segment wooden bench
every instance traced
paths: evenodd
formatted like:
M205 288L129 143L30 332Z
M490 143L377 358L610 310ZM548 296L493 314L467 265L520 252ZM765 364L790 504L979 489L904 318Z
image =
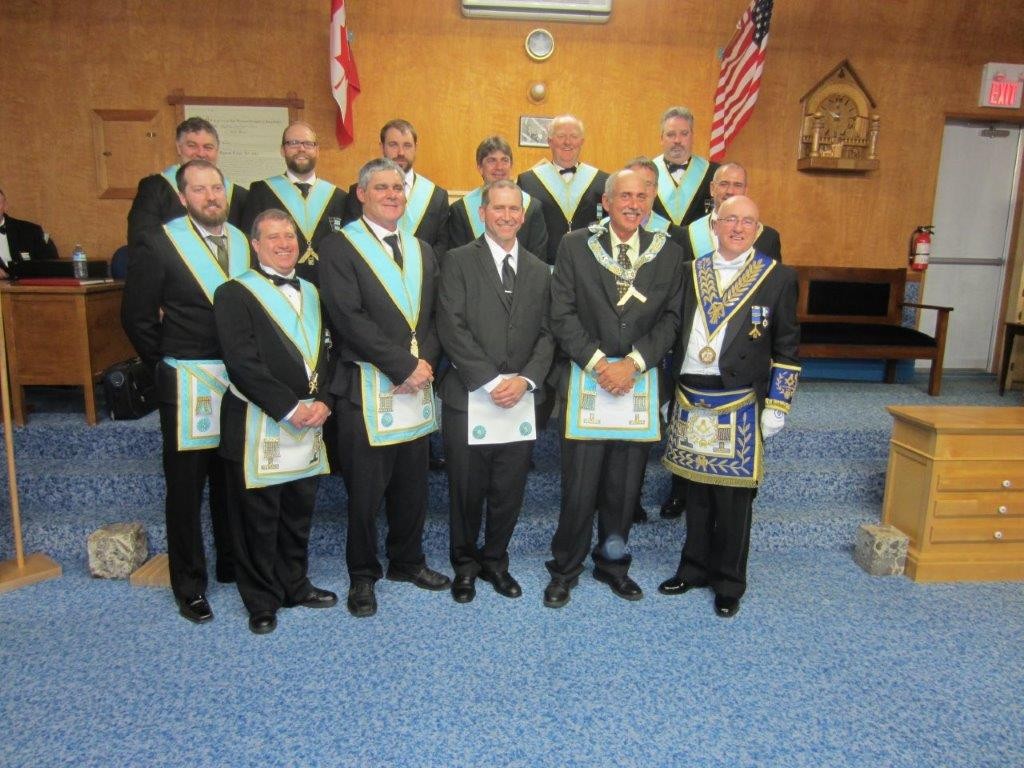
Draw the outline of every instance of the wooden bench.
M894 382L897 360L920 359L931 360L928 394L934 396L939 395L949 313L954 308L903 302L907 272L902 268L891 269L797 266L799 284L798 317L801 324L800 357L807 358L881 359L885 362L885 382ZM902 314L905 307L934 310L938 313L935 336L902 325Z

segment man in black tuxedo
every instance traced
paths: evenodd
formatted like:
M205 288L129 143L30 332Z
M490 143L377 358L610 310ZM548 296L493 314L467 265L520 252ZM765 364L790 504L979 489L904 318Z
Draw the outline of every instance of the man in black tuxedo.
M502 136L490 136L482 141L476 151L477 168L485 184L469 192L452 206L449 217L448 230L448 246L452 249L468 244L481 236L484 230L484 224L480 215L482 193L485 186L501 180L511 180L513 160L512 148ZM547 250L547 235L542 206L539 200L519 191L523 195L524 219L517 236L518 243L530 253L543 257Z
M588 226L605 216L601 202L605 182L608 174L578 160L585 140L583 123L573 115L562 115L553 119L548 129L548 144L551 151L551 160L543 160L517 178L517 183L523 191L540 201L543 210L548 240L546 253L540 255L550 264L554 264L560 241L568 231Z
M552 541L552 558L546 565L552 577L544 593L544 604L551 608L565 605L582 569L591 541L595 508L598 516L598 541L593 553L595 578L609 585L614 594L630 601L642 598L642 589L627 575L631 559L625 546L638 498L650 442L658 440L656 368L679 330L683 264L680 249L663 234L642 230L648 192L644 179L634 171L622 170L608 178L603 199L610 226L571 232L562 239L553 274L551 320L554 336L572 364L556 366L556 381L568 404L562 453L562 500L558 526ZM622 426L614 431L591 430L581 417L577 425L575 414L584 412L597 387L615 398L629 397L628 404L643 428L627 439L609 437L626 432ZM643 391L633 392L642 375Z
M217 165L219 154L219 137L215 128L209 121L199 117L192 117L181 122L176 129L176 149L180 162L170 166L159 173L150 175L141 179L127 219L127 245L132 246L138 245L142 233L185 215L186 211L179 198L175 179L176 173L181 165L193 159L202 159L213 165ZM240 225L247 189L225 180L228 222L236 226Z
M676 384L675 407L663 461L668 470L687 479L686 536L677 572L658 587L663 594L679 595L699 586L713 589L716 615L734 617L746 587L746 570L753 498L763 472L762 441L781 432L799 379L799 327L796 317L797 273L753 248L759 224L757 206L747 197L737 195L722 203L716 223L717 249L688 263L683 282L683 324L675 352Z
M383 500L388 521L387 578L431 590L446 590L451 580L427 567L421 545L428 498L428 435L437 429L432 393L433 367L441 351L433 321L438 267L432 247L399 226L405 210L404 173L393 160L377 159L362 166L356 191L363 215L323 241L321 256L321 293L328 320L338 337L335 341L336 366L329 388L336 397L339 459L348 494L348 532L346 558L351 583L347 600L348 609L356 617L372 616L378 610L373 585L384 574L377 556L376 516Z
M715 229L719 209L725 201L736 195L747 195L747 175L745 169L737 163L726 163L716 169L711 185L711 191L714 207L710 213L690 223L686 230L682 243L686 260L691 261L695 258L715 251L718 247L718 238ZM685 510L686 490L687 481L681 476L673 475L669 497L662 504L660 514L663 519L679 518ZM777 261L782 262L780 234L774 229L759 222L753 245L754 250Z
M663 153L653 159L659 170L659 192L654 204L654 211L678 227L687 227L689 223L706 214L711 203L710 182L717 165L702 157L692 154L694 118L689 108L677 106L668 109L662 116L660 135Z
M4 192L0 189L0 279L8 278L11 265L28 260L58 259L57 248L39 224L10 217L7 213L7 200Z
M447 191L413 170L418 148L418 134L412 124L403 119L391 119L380 129L381 157L395 161L402 171L406 204L406 210L398 224L400 228L428 243L439 259L447 250L449 204ZM357 220L361 216L362 203L356 192L358 184L354 184L349 188L346 203L346 222Z
M258 214L252 226L252 245L258 261L257 267L221 285L215 292L214 314L230 385L223 398L220 453L228 462L228 480L239 503L233 506L232 526L237 587L250 616L249 628L258 635L275 630L277 610L282 606L331 607L338 601L334 593L313 587L307 575L310 524L320 474L329 472L321 434L333 399L325 387L329 371L329 354L323 331L316 287L295 275L300 246L294 221L283 210L269 209Z
M451 562L456 575L451 590L455 602L468 603L475 597L475 579L479 575L501 595L513 598L521 596L521 587L509 573L508 546L521 510L535 429L518 435L529 439L469 445L470 411L469 392L483 389L494 409L513 409L529 391L542 398L544 381L552 360L554 345L549 326L550 272L546 264L516 241L525 217L521 190L511 181L504 178L485 185L478 214L484 223L485 233L468 244L450 251L443 261L437 323L441 343L452 364L443 373L438 388L443 404L443 430L449 482L451 538ZM487 516L483 547L477 546L486 500Z
M341 230L345 216L346 193L322 178L318 178L315 171L319 154L318 137L310 125L304 122L291 122L283 133L280 151L286 166L285 174L254 182L249 188L240 228L245 232L250 232L254 221L260 212L273 208L286 210L296 223L300 256L296 268L299 277L318 285L318 251L320 243L328 233Z
M219 406L227 381L213 315L213 295L218 285L250 268L249 244L244 234L226 222L227 204L223 176L215 166L198 158L181 165L176 174L181 204L188 214L142 234L137 247L131 252L122 305L122 326L143 362L155 370L163 444L163 467L165 476L167 541L171 586L183 617L200 624L214 617L206 598L207 578L200 514L203 487L208 479L218 582L235 581L228 516L229 499L224 463L217 453L220 430Z

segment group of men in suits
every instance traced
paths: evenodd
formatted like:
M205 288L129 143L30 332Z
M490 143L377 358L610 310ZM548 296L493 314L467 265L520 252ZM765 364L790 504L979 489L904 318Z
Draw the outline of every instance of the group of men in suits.
M411 123L395 119L380 129L381 157L366 164L347 194L314 174L320 146L311 126L291 123L281 139L286 172L243 189L226 182L215 166L219 144L214 127L195 117L178 126L177 149L183 164L142 180L128 223L132 256L125 302L125 326L144 360L156 367L161 385L171 580L182 614L196 622L210 619L198 508L203 481L210 474L218 579L237 580L254 632L272 631L281 605L333 605L335 596L308 583L305 552L316 477L326 469L323 429L332 432L348 496L348 610L360 618L377 612L375 582L385 576L470 602L479 577L505 597L519 597L522 588L509 572L508 545L522 506L532 438L555 398L566 404L562 449L562 499L543 604L565 606L590 551L595 577L623 599L640 599L643 591L629 576L629 529L636 516L650 445L659 440L659 372L675 385L666 467L686 480L662 509L666 517L687 512L689 533L678 573L658 588L667 595L706 585L715 589L718 615L735 615L744 582L750 504L761 464L732 497L702 489L730 484L727 476L701 473L737 447L721 424L709 443L706 400L722 389L748 388L758 414L755 441L781 427L797 376L792 272L782 266L777 232L761 225L740 165L715 165L692 154L693 114L675 106L662 119L663 154L608 174L582 162L583 124L570 114L553 119L549 129L550 157L512 180L512 148L498 135L481 141L475 158L483 183L449 208L447 192L413 170L419 139ZM427 500L428 435L437 429L435 374L448 464L453 582L427 565L421 547ZM386 572L377 553L377 512L383 504L388 522ZM220 442L187 443L220 412ZM308 472L278 471L296 456L308 457ZM689 367L693 337L701 338L699 372ZM517 420L519 435L494 438L511 420ZM599 538L591 551L594 515ZM172 175L179 194L168 195Z

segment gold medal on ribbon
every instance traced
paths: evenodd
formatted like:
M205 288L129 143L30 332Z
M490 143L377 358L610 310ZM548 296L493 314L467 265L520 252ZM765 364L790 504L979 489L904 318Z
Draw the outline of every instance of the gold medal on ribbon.
M318 390L318 373L314 370L309 380L309 394L316 394Z
M319 258L317 254L309 244L306 250L297 262L299 263L313 265L318 263Z
M414 334L413 334L410 345L410 352L417 358L419 358L419 349L418 342Z
M709 344L699 350L698 356L699 361L708 366L716 360L716 354L714 350Z

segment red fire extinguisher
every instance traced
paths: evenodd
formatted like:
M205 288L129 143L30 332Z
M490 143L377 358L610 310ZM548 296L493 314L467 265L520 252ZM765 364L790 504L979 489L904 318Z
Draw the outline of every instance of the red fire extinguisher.
M917 271L923 271L927 270L929 260L931 243L931 237L934 233L934 227L930 225L917 227L912 237L909 259L911 269Z

